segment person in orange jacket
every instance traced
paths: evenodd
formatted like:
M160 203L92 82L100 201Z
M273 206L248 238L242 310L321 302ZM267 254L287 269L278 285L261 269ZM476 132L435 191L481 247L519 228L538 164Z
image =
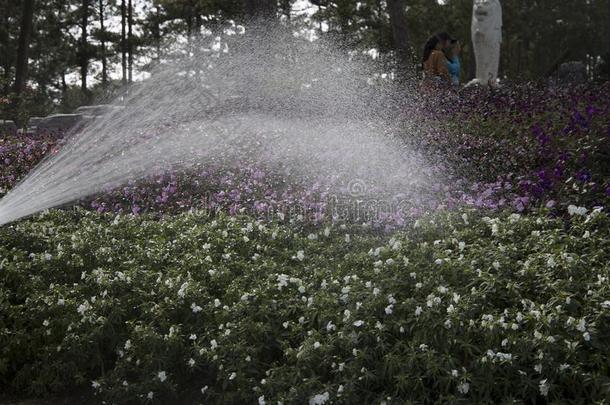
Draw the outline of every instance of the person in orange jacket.
M445 40L438 37L441 35L446 35L443 33L432 37L428 40L424 48L422 66L424 74L424 82L433 83L440 85L448 85L451 83L451 79L448 67L447 59L443 51L444 44L452 42L450 36Z

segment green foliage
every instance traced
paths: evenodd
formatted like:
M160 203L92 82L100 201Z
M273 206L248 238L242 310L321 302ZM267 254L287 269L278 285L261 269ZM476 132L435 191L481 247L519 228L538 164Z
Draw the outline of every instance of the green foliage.
M314 398L339 403L416 402L497 403L501 401L591 403L609 397L610 290L610 217L598 211L587 213L573 207L569 222L542 215L482 217L474 212L436 214L419 220L401 232L383 237L359 226L334 226L312 229L300 223L261 223L246 217L210 217L194 212L159 221L144 218L101 216L84 211L54 211L0 230L0 387L5 391L45 394L91 384L99 399L119 403L130 401L166 403L177 398L214 403L261 402L306 403Z

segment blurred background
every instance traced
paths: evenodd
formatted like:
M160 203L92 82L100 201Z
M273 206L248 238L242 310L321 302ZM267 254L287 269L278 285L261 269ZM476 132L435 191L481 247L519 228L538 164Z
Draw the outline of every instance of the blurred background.
M79 106L110 97L127 84L144 79L154 63L170 59L174 52L186 52L193 38L209 38L211 51L221 53L230 51L219 35L240 35L248 22L262 17L282 26L311 41L326 36L338 39L352 54L377 60L390 78L399 77L396 72L408 72L416 78L422 47L428 37L444 30L463 42L463 82L473 77L475 68L470 39L472 0L107 0L0 0L0 119L11 119L22 122L33 116L42 116L54 112L70 112ZM530 82L547 83L556 75L560 64L577 61L588 81L606 81L610 71L610 0L511 0L502 2L504 21L500 77L507 82Z

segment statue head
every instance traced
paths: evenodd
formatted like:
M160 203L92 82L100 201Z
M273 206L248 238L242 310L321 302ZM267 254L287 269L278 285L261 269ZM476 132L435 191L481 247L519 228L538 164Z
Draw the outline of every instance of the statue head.
M473 11L473 19L480 25L484 26L488 26L496 28L497 24L501 26L501 18L502 12L501 5L499 0L474 0Z

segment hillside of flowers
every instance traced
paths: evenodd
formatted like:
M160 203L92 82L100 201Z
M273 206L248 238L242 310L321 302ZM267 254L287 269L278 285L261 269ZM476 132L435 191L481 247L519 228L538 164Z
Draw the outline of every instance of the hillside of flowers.
M526 403L600 401L610 395L607 354L610 350L610 219L598 210L573 212L568 229L562 219L514 214L482 218L476 211L425 217L392 236L371 233L367 226L341 226L312 229L305 223L266 223L249 217L188 213L160 221L144 217L103 215L84 211L54 212L0 230L0 339L0 383L5 391L43 395L88 386L95 401L159 403L188 398L189 403L401 403L405 401L491 403L512 399Z
M372 221L336 217L327 197L339 179L307 179L286 183L275 169L261 164L205 165L190 171L166 171L80 201L76 207L62 207L0 228L0 403L27 398L68 398L77 393L82 403L330 404L477 403L602 403L610 397L610 219L607 210L610 193L610 89L608 84L553 89L524 86L465 92L432 110L422 104L405 106L405 142L433 157L429 175L440 175L433 198ZM57 152L64 141L61 135L33 134L0 136L0 196L5 194L44 157ZM415 133L406 117L422 119Z
M425 151L436 163L427 169L426 175L437 192L433 198L418 204L404 216L430 209L465 206L494 209L507 209L519 212L543 206L565 209L568 205L607 206L610 196L610 83L594 85L553 88L523 85L490 92L486 90L466 90L457 98L451 98L442 103L424 107L419 103L406 106L402 115L406 125L402 136L418 150ZM97 196L81 203L83 207L101 212L128 213L138 214L146 212L173 213L195 208L256 213L281 210L299 203L302 210L322 218L329 190L337 188L337 179L309 179L296 184L288 184L264 162L251 163L227 167L214 162L199 170L164 172ZM0 197L4 194L48 153L61 146L61 136L44 134L4 136L0 139L0 161L4 163L0 175Z

